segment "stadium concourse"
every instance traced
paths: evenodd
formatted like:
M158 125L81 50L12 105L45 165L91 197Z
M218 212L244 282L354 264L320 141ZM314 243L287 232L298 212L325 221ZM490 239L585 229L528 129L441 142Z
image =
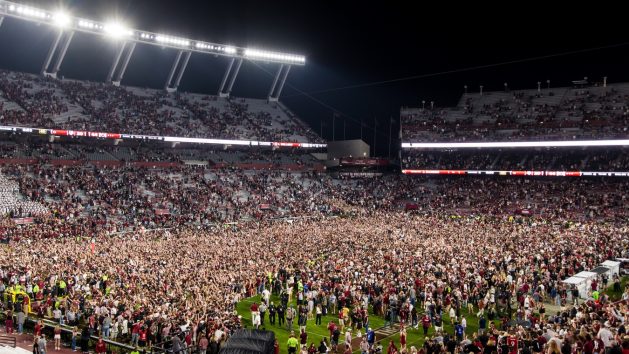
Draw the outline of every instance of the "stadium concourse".
M3 131L0 146L0 208L4 215L1 222L0 291L27 293L27 301L5 301L5 331L18 330L29 306L31 318L48 320L78 329L60 334L63 343L85 351L97 349L88 340L90 335L156 352L155 344L177 353L184 350L217 353L235 330L245 325L274 330L280 352L288 352L295 341L300 352L411 352L558 353L619 353L628 350L629 291L618 272L609 271L589 278L584 288L574 288L564 279L596 268L605 261L628 257L629 241L629 182L624 178L557 178L465 176L409 176L396 173L374 173L368 178L349 178L350 174L326 172L315 151L281 147L223 147L141 141L42 136ZM88 130L189 137L321 142L312 131L278 103L190 94L166 94L157 91L45 78L4 71L0 75L2 124L22 127ZM629 162L623 148L517 154L508 151L476 153L422 152L413 157L432 168L514 168L567 168L587 166L592 170L627 170ZM613 138L622 133L615 114L601 114L596 122L611 129L590 129L581 125L578 137ZM460 139L445 128L429 130L436 140ZM482 103L489 113L506 111L509 104ZM514 125L515 136L537 134L541 130ZM583 121L584 109L573 109L571 119ZM35 327L35 335L54 330ZM626 96L614 95L626 107ZM454 166L448 156L466 166ZM292 329L297 340L287 340Z

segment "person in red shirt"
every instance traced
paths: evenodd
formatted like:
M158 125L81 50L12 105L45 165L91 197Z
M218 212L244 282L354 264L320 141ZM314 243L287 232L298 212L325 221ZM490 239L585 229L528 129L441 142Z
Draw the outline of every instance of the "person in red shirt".
M605 352L605 347L604 343L601 339L597 337L598 338L593 339L594 345L594 353L599 354L604 354Z
M397 352L397 348L393 340L392 339L389 343L387 350L387 354L396 354Z
M311 342L310 346L308 348L308 354L315 354L317 353L317 349L314 344L314 343Z
M431 324L431 321L429 316L427 315L429 314L425 314L422 318L421 323L422 321L423 332L425 337L428 333L428 330Z
M41 321L38 321L35 326L34 329L34 336L37 337L41 336L42 326L42 325Z
M339 324L340 328L340 331L343 332L345 326L344 319L344 314L342 306L339 310L338 317Z
M585 343L583 347L583 353L586 354L593 354L594 350L594 342L589 334L587 334Z
M280 352L279 344L277 340L277 338L274 343L274 354L279 354Z
M106 351L106 346L104 340L100 337L97 343L95 348L95 352L98 354L104 354Z
M188 331L184 339L187 346L188 347L190 347L192 342L192 331Z
M11 310L10 310L8 311L7 311L5 323L6 333L8 334L12 334L13 332L13 315Z
M333 335L333 333L336 327L336 324L332 321L330 321L327 327L328 331L329 329L330 337L334 336Z
M199 354L205 354L209 345L209 342L207 338L203 333L200 338L198 344L199 350ZM277 340L276 343L277 345Z
M300 338L300 345L302 345L302 346L307 344L307 338L308 336L304 329L301 329Z
M251 312L251 321L255 328L259 328L258 327L261 323L259 308L258 304L255 301L251 306L250 308Z
M507 342L509 349L509 353L512 354L518 354L518 340L517 336L513 335L512 335L508 337Z
M146 346L147 338L147 333L148 333L147 329L143 326L139 329L138 335L139 333L139 339L138 344L140 347L144 347Z
M347 345L346 346L346 350L345 348L344 354L352 354L352 351L351 346Z
M131 345L136 346L138 346L139 336L140 329L142 325L142 322L140 321L136 322L135 322L132 328L132 334Z

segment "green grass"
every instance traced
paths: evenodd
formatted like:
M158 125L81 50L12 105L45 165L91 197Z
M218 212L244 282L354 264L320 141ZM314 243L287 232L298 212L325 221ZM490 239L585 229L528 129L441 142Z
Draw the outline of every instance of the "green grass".
M613 283L612 281L610 288L609 286L605 292L608 296L609 296L611 301L616 301L620 300L629 280L629 276L625 276L621 278L621 290L618 292L614 292L613 289Z
M323 316L321 325L316 325L314 320L308 320L306 328L308 335L308 346L312 341L317 348L319 343L324 337L327 338L329 344L329 333L327 329L327 324L331 321L338 323L336 314ZM280 346L280 353L287 353L286 343L291 332L284 326L280 328L277 324L277 319L275 325L268 324L268 313L265 320L265 329L273 331ZM244 300L238 303L237 308L238 313L242 316L243 325L248 328L252 328L250 306L255 301L261 303L261 296L256 296ZM407 328L407 348L414 346L418 348L422 346L425 340L421 326L419 329ZM465 307L461 310L467 321L466 335L471 339L478 332L478 319L475 313L469 313ZM612 285L604 292L610 296L611 301L617 301L621 298L625 288L629 282L629 277L625 276L621 279L621 292L614 292ZM372 328L377 329L383 327L384 323L384 319L380 316L376 316L370 311L369 321ZM393 340L399 350L399 332L381 340L381 344L385 352L390 341ZM443 319L444 331L451 334L454 334L454 328L450 323L449 315L444 311ZM341 334L339 341L339 352L341 352L341 345L344 341L344 334ZM299 328L295 318L293 329L298 336ZM275 304L279 304L280 302L278 297L274 295L270 298ZM433 326L428 331L428 336L434 336L435 332ZM499 321L495 319L494 324L499 329ZM296 301L291 301L294 306ZM352 332L354 337L356 332Z
M330 341L327 325L331 321L338 323L336 314L322 317L321 325L316 325L314 320L308 320L306 328L308 335L308 347L312 341L317 348L322 339L325 337ZM280 328L277 324L277 318L275 326L268 323L268 312L265 318L265 325L260 327L274 332L280 346L280 353L287 353L287 348L286 344L291 332L284 326ZM261 303L261 296L256 296L240 301L237 306L237 311L242 317L242 322L245 327L252 328L250 307L253 302ZM419 329L407 328L407 348L414 346L419 349L424 344L424 339L423 330L420 325ZM478 332L478 318L473 314L468 313L466 308L461 311L467 320L466 334L471 337ZM370 327L376 329L383 327L384 323L384 319L380 316L376 316L370 311L369 317ZM381 340L381 344L385 352L390 341L394 340L399 350L399 332L393 335ZM444 314L443 319L444 331L451 334L454 334L454 328L450 323L450 319L448 315ZM297 337L299 333L299 328L295 319L293 329ZM341 345L344 340L344 334L341 334L339 341L339 352L342 352ZM276 305L280 303L278 296L272 296L271 299ZM428 332L428 336L434 336L435 332L432 326ZM498 320L493 322L498 328ZM352 335L356 337L356 330ZM295 300L291 303L295 304ZM489 328L489 321L487 325Z

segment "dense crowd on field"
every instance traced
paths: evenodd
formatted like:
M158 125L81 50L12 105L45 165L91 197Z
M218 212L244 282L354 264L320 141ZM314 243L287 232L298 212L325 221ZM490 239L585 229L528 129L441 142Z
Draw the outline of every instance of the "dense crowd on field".
M29 308L35 317L75 328L62 339L87 352L90 335L143 348L166 342L169 351L180 354L196 351L217 354L232 332L245 325L299 333L286 343L277 343L277 350L313 354L317 352L407 353L566 354L614 354L629 351L626 327L629 320L629 290L622 288L619 275L607 274L589 283L584 299L562 280L610 259L629 257L629 183L620 178L526 178L451 176L430 177L389 174L375 178L338 178L314 168L314 160L305 153L271 150L206 150L189 148L73 143L43 143L19 137L0 142L0 292L29 295L3 298L4 330L22 332ZM281 105L268 102L186 94L169 95L155 91L65 80L54 80L4 71L0 73L0 124L165 135L256 139L270 141L319 141L315 135ZM456 110L402 110L404 137L438 140L530 139L531 135L547 138L619 137L628 131L625 88L566 89L564 94L511 93L464 97ZM423 152L405 154L401 164L414 169L625 170L629 163L623 149L571 151ZM376 315L401 333L383 349L369 322ZM235 306L258 294L263 302L251 305L251 324L239 317ZM38 322L33 329L40 354L50 334ZM307 338L311 325L329 329L327 338ZM412 331L424 334L421 343L406 341ZM604 290L612 286L621 301L612 301ZM54 328L55 350L60 349L61 329ZM561 309L556 313L546 312L544 302ZM94 351L102 354L105 345L99 340ZM320 319L328 314L336 319L325 324Z
M517 329L512 334L525 341L540 331L561 343L586 344L588 336L594 339L598 327L611 328L616 339L620 338L629 314L625 303L612 303L599 291L605 286L619 282L618 278L605 278L589 287L589 301L559 316L539 317L536 306L545 300L561 305L578 301L562 279L627 253L629 227L624 223L587 222L568 226L560 222L519 223L493 219L454 219L390 212L376 212L369 215L346 218L322 218L292 222L248 223L230 227L182 228L163 231L61 238L53 241L35 238L11 243L0 250L2 290L19 288L29 294L31 308L40 316L53 318L63 324L79 325L91 333L144 346L159 342L182 331L182 345L197 344L204 336L214 347L220 347L232 330L241 325L233 310L241 299L258 294L288 294L272 306L288 321L287 311L296 315L288 323L302 324L301 316L312 318L314 312L341 313L344 320L332 326L330 347L339 340L333 326L360 328L368 326L368 316L378 315L413 327L425 313L429 316L431 327L459 323L462 312L470 309L489 322L506 317L530 321L530 329ZM465 332L461 337L442 337L443 344L449 346L448 338L458 343L477 334ZM299 299L303 305L295 312L291 299ZM486 333L493 331L487 323ZM23 304L13 308L17 313Z

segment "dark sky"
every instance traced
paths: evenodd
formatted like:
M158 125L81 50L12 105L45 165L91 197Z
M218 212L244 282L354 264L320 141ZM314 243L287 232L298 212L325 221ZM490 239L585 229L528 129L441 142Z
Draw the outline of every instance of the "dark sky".
M345 119L347 139L360 137L360 119L365 122L364 139L372 145L374 118L379 122L376 143L378 155L387 155L389 117L398 118L400 106L419 106L422 99L436 102L437 106L455 106L466 84L475 92L482 83L487 90L500 90L506 81L512 89L535 87L537 81L551 80L551 86L566 86L573 80L587 76L593 81L608 75L610 82L629 81L629 45L488 68L391 83L302 95L292 87L308 92L484 65L629 42L622 9L600 3L579 5L573 2L554 8L542 2L506 2L502 5L481 6L475 1L472 7L453 2L440 2L438 7L422 1L384 1L374 2L320 1L301 2L245 1L68 0L27 2L48 9L62 5L78 16L104 21L114 18L122 19L134 28L245 47L252 46L307 55L307 66L292 68L281 100L318 131L324 121L323 134L326 139L332 139L332 107L338 111L336 122L336 139L342 139ZM0 67L23 71L38 72L52 39L52 29L7 19L0 29ZM103 81L114 53L111 43L84 34L75 36L61 71L68 77ZM176 51L150 47L137 47L122 84L161 88ZM200 55L193 55L179 90L215 94L227 60ZM244 64L232 94L247 97L265 97L272 78L266 71L274 71L277 66L266 64Z

